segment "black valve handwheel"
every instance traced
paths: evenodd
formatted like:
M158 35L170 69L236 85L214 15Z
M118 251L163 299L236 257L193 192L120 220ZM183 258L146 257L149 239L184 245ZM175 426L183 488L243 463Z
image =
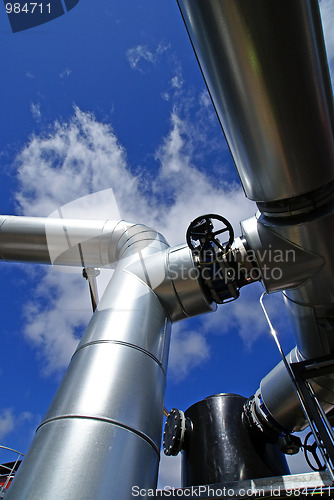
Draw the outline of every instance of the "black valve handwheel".
M317 472L326 470L326 465L321 464L321 462L317 454L317 450L318 446L316 442L316 441L311 445L308 444L309 438L314 435L312 434L314 433L310 432L306 435L303 446L304 450L304 455L307 462L311 469ZM310 453L317 464L316 468L311 462L308 455Z
M200 216L193 220L189 226L186 235L186 240L188 245L191 250L203 250L208 242L214 242L216 246L225 252L227 248L231 246L234 240L234 231L232 226L226 218L216 214L209 214ZM228 232L228 241L226 247L223 246L217 237L219 234L223 234L224 232ZM220 229L214 230L214 221L219 221L224 225ZM194 243L198 240L198 244Z

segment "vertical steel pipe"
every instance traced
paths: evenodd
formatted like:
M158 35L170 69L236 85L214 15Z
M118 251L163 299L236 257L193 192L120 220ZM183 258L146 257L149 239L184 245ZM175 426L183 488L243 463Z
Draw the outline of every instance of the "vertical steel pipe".
M37 431L35 438L8 493L8 499L51 500L66 498L85 500L131 499L132 485L150 489L155 486L159 459L161 431L163 414L166 371L170 333L170 323L163 307L152 290L135 276L126 272L120 267L115 272L86 332L73 357L64 379L49 409Z

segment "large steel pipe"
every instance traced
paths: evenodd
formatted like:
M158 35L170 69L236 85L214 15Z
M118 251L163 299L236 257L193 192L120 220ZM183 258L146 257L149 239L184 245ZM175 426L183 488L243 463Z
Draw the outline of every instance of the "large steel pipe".
M258 202L269 202L297 197L314 191L334 180L333 111L333 99L318 4L318 0L178 0L179 5L194 49L237 168L246 196Z
M299 357L311 358L334 352L333 261L332 252L334 173L334 123L333 98L318 2L317 0L177 0L204 77L237 168L246 196L256 201L263 215L259 220L243 223L243 232L257 263L268 291L277 291L286 289L286 299L293 321ZM305 423L294 389L282 366L278 365L261 383L261 396L268 412L283 428L299 430ZM326 377L313 385L326 410L333 404L334 386L332 377ZM296 261L274 262L264 253L269 250L293 253ZM281 274L279 278L272 273L265 277L265 270L273 271L276 265Z
M269 220L265 217L253 218L242 223L243 234L261 273L263 282L268 292L284 290L284 297L289 314L297 346L287 357L290 363L334 354L334 283L332 278L334 274L333 239L334 212L333 203L299 219ZM267 412L283 429L297 431L303 429L307 423L289 376L282 361L261 381L259 393L261 397L255 399L255 404L264 403ZM312 383L314 391L326 412L334 406L334 378L332 374L316 378Z
M170 334L170 322L162 305L152 290L134 275L124 271L121 265L115 272L86 332L76 351L63 381L37 432L28 452L8 493L8 499L42 500L57 500L61 498L84 500L130 499L133 485L146 489L155 487L159 460L161 428L162 424L166 372Z

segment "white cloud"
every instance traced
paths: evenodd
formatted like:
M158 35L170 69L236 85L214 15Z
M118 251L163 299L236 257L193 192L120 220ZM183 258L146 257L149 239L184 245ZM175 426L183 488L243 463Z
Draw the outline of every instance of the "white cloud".
M37 121L35 122L40 122L41 120L41 113L40 104L31 103L30 108L33 118Z
M15 418L12 409L2 409L0 413L0 440L1 440L15 428Z
M161 55L168 50L169 46L162 43L161 42L153 52L147 45L138 44L138 46L128 49L126 55L129 63L132 69L141 69L138 64L143 60L152 64L156 63Z
M48 375L63 369L69 362L71 356L75 350L83 328L87 325L91 314L91 308L88 287L85 281L81 276L68 274L60 274L51 269L42 277L36 291L34 300L27 303L24 307L24 312L26 323L24 334L33 346L37 347L42 363L44 374ZM49 301L47 307L43 306L41 299Z
M171 374L175 376L175 380L179 382L185 378L190 371L209 359L210 355L210 349L206 337L202 334L196 331L188 331L178 325L174 325L172 337L171 341L169 369Z
M66 68L59 74L60 79L61 78L64 78L69 76L72 72L70 69Z
M235 231L239 235L239 221L255 213L255 206L246 199L239 185L226 183L208 177L204 169L194 165L200 150L217 146L208 141L208 124L214 117L207 92L203 91L197 98L183 90L182 70L176 64L174 75L169 81L169 90L163 94L166 100L172 100L174 107L171 117L171 128L155 155L158 166L157 173L153 179L131 174L124 148L120 145L110 125L98 122L93 115L75 108L73 118L66 123L57 123L48 135L32 137L17 159L18 177L20 185L17 196L20 212L26 215L46 216L59 207L75 199L112 186L122 217L151 225L164 234L172 246L184 241L186 230L191 220L203 213L215 212L223 215L232 221ZM87 320L90 309L85 283L78 276L72 277L56 274L51 269L41 280L36 298L28 303L25 309L28 321L25 334L40 350L46 373L66 365L78 339L79 332ZM258 313L258 294L255 284L242 292L242 297L227 307L220 307L217 313L206 316L204 331L208 331L210 327L221 325L220 332L227 332L231 326L237 327L247 346L267 328L263 316ZM184 374L209 357L207 341L203 333L187 332L185 325L183 333L175 334L174 346L178 345L179 350L188 350L189 360ZM142 60L154 65L169 47L161 43L155 50L145 45L139 45L128 50L127 56L132 69L139 69ZM328 55L333 68L334 46L334 8L332 0L321 0L321 5ZM39 104L31 103L31 112L37 121L41 116ZM198 108L196 120L189 119L194 105ZM50 301L46 307L38 298L46 294ZM250 338L245 319L252 321L252 337ZM171 367L178 355L172 346ZM66 68L59 76L69 76L70 71ZM106 217L114 217L106 207ZM190 338L195 346L190 350ZM69 306L73 297L79 298ZM26 76L32 78L32 74L27 71ZM141 185L146 186L144 193L141 189ZM51 324L56 325L54 333ZM224 323L220 320L224 313ZM223 164L218 168L225 169ZM48 292L50 286L53 293Z
M205 107L206 108L210 107L211 109L212 104L211 99L207 90L205 88L200 95L199 101L201 105Z
M153 184L153 192L163 193L165 198L173 200L166 212L165 218L161 217L160 226L160 231L167 236L169 242L176 245L184 240L187 227L194 218L206 213L216 213L221 214L231 221L237 234L240 234L239 221L254 215L256 208L253 202L246 199L240 185L221 182L215 179L210 179L205 173L198 170L192 163L192 156L198 140L197 128L192 129L188 121L182 120L174 109L171 118L171 129L155 156L160 164L160 172Z
M140 207L136 207L132 200L138 196L138 187L139 179L129 173L126 163L126 155L124 150L120 145L110 126L96 121L93 115L75 108L74 117L67 123L56 123L53 130L49 135L41 136L33 136L17 158L18 179L20 186L16 197L19 204L19 210L26 215L35 216L47 216L59 207L71 201L86 195L112 186L123 216L126 217L128 212L141 214ZM113 217L108 212L106 217ZM142 200L146 209L146 203Z
M11 449L13 448L12 439L12 432L20 430L24 438L19 440L15 446L15 447L19 452L24 450L21 447L25 448L26 444L30 442L33 439L37 425L39 425L42 417L38 414L34 414L29 411L24 411L20 413L16 412L14 408L4 408L0 410L0 442L3 447L8 443ZM19 457L15 452L0 447L0 463L4 463L14 461Z
M259 299L264 290L261 284L254 284L241 290L241 295L237 300L225 305L220 306L216 313L206 316L204 326L206 331L212 331L221 334L228 334L233 329L237 330L244 341L245 348L250 348L253 343L258 337L264 333L269 333L269 329L264 315L260 306ZM271 318L274 320L271 314Z
M171 80L171 86L178 89L181 89L183 85L183 79L176 75Z

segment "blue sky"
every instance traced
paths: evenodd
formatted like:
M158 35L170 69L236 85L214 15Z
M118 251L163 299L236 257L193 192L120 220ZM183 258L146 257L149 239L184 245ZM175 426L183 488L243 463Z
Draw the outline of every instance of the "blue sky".
M236 235L240 235L239 222L255 214L256 208L244 195L199 70L176 3L153 0L129 0L122 2L80 0L75 8L59 18L39 27L13 34L4 10L0 11L1 73L0 197L2 214L45 216L76 199L107 188L112 188L121 218L151 225L163 234L171 245L183 243L188 225L198 215L211 212L222 214L233 223ZM1 263L1 348L0 375L3 395L0 405L0 443L25 452L38 425L50 402L91 313L87 283L77 274L60 273L51 267ZM185 409L206 396L220 392L234 392L248 397L255 392L262 378L280 359L269 333L258 301L263 289L258 283L243 290L237 302L219 307L217 312L174 325L165 406ZM279 296L272 295L267 300L284 349L287 353L295 343ZM328 54L332 72L334 67L334 2L321 0ZM178 485L178 460L163 457L159 484ZM115 218L115 206L102 200L98 210L104 218ZM109 277L105 272L98 283L101 293ZM305 467L299 459L295 470Z

